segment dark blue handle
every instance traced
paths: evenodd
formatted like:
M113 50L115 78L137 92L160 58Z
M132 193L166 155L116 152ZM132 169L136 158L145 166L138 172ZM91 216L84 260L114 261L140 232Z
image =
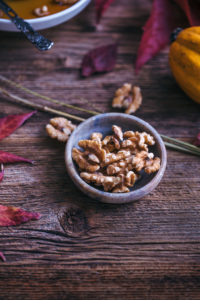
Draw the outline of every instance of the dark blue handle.
M17 28L19 30L24 34L31 43L35 45L35 47L41 51L45 51L50 49L53 45L54 43L48 39L47 39L40 34L32 28L32 27L29 23L25 21L17 15L15 11L2 0L0 0L0 10L1 8L4 12L10 19Z

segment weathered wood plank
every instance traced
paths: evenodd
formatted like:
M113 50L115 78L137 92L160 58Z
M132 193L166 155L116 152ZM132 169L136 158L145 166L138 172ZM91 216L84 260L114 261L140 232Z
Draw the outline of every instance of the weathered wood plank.
M168 165L164 178L156 190L142 200L132 204L115 206L102 204L90 199L77 190L66 173L64 161L64 146L46 137L45 128L50 115L39 112L14 133L0 143L0 148L35 160L35 165L20 164L5 166L5 180L0 185L1 204L14 205L42 213L42 218L38 221L28 223L15 228L0 228L0 251L4 252L7 258L7 263L0 263L0 299L156 299L199 299L200 287L199 272L200 268L200 222L199 213L200 179L199 158L168 150ZM46 31L45 34L55 41L55 47L48 53L39 53L19 35L0 32L1 47L0 52L0 73L34 90L69 103L102 111L111 111L111 102L116 88L125 82L133 82L142 88L144 98L142 106L136 115L151 123L160 133L190 141L196 134L200 125L200 107L187 98L175 83L168 66L167 49L145 66L136 77L133 66L141 34L141 28L148 16L152 1L142 0L128 1L117 0L106 13L99 30L95 31L94 26L92 5L80 15L67 23ZM119 40L119 54L116 67L113 72L84 79L80 79L79 68L83 55L94 46L109 42ZM30 110L13 103L0 96L0 117L7 114L26 112ZM69 57L69 68L64 65L66 57ZM78 112L76 114L85 117L89 115ZM40 103L46 103L36 98Z

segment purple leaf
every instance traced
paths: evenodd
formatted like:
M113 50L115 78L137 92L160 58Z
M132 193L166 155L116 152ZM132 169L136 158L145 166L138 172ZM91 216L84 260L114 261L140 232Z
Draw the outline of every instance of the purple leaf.
M6 258L2 252L0 252L0 258L4 263L6 260Z
M0 226L12 226L21 225L19 224L25 223L31 220L36 220L40 219L41 215L38 213L32 212L28 212L20 208L15 207L11 206L9 207L1 205L0 206Z
M114 0L95 0L95 4L96 16L96 22L99 23L101 18L102 17L104 13L110 5Z
M32 111L34 112L24 114L12 115L10 115L6 117L0 119L0 140L8 136L12 133L19 127L28 119L34 114L36 113L36 111Z
M4 175L4 171L3 164L1 164L0 177L0 183L3 179Z
M137 74L140 69L146 62L152 58L162 49L168 44L169 44L170 36L173 30L177 27L183 26L186 22L186 18L185 16L176 3L168 0L154 0L150 17L144 26L144 30L138 51L136 63L135 68Z
M11 153L2 151L0 149L0 161L1 165L2 163L7 164L5 163L10 163L23 162L32 163L34 162L30 160L19 156L15 155Z
M117 54L117 44L115 43L96 48L88 52L84 57L82 63L81 70L82 76L86 77L90 76L95 73L109 72L110 71L114 68L116 62Z

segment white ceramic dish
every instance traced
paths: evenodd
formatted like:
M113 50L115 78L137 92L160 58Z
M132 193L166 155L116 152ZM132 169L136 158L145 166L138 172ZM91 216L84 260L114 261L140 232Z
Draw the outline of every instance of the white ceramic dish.
M60 12L47 16L39 18L35 18L27 20L35 30L40 30L50 28L54 26L58 25L72 18L78 14L88 5L91 0L79 0L77 3L66 9ZM0 30L3 31L9 31L14 32L18 31L14 25L12 24L10 20L0 18Z

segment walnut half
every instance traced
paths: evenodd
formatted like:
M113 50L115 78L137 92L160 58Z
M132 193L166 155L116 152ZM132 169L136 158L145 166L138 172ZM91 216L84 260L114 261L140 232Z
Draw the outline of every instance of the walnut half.
M134 113L140 107L142 103L142 96L140 87L136 86L131 87L133 86L132 85L128 83L125 83L122 87L116 90L114 99L113 99L112 103L112 107L115 108L121 108L125 109L125 113L130 114Z
M51 138L56 139L61 142L66 142L73 131L76 127L76 126L72 124L72 122L62 117L56 117L51 119L50 120L50 124L48 124L46 125L46 129L47 133Z

